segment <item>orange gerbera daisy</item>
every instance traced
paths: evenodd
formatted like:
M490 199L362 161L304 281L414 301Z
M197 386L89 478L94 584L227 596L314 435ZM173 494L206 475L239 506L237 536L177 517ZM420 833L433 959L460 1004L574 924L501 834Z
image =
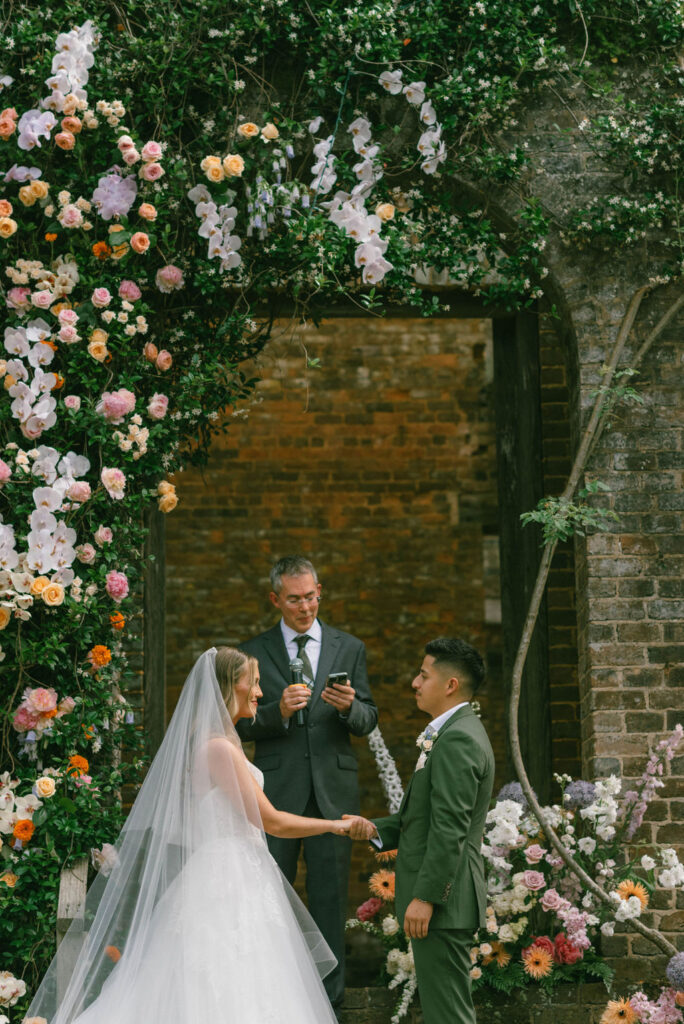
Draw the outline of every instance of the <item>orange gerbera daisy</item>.
M95 243L92 247L93 254L100 260L105 260L111 253L111 248L106 242L102 241Z
M523 956L524 969L526 973L536 980L546 977L551 973L553 965L553 960L551 955L545 949L532 945Z
M87 656L93 668L100 668L106 666L111 660L111 652L109 648L104 645L95 645L90 651Z
M87 773L89 769L89 762L85 757L75 754L70 757L69 760L66 774L79 776Z
M106 946L104 951L106 956L114 963L117 963L120 959L122 955L120 950L116 946L112 945Z
M507 952L503 943L496 941L491 943L492 948L492 952L485 957L482 962L484 967L493 962L496 962L499 968L505 968L511 960L511 955Z
M29 841L34 833L35 829L33 822L29 819L20 819L14 824L13 833L14 838L24 843Z
M600 1024L637 1024L640 1018L628 999L621 999L617 1001L610 1001L607 1006L600 1020Z
M632 896L636 896L639 900L641 904L642 911L648 907L649 900L649 896L647 891L643 884L636 882L631 879L626 879L617 886L617 891L621 898L626 901Z
M392 850L380 850L375 853L375 858L378 862L383 863L388 863L393 861L397 858L398 850L396 849Z
M369 880L369 888L373 895L380 898L385 901L389 902L393 900L395 896L395 872L384 869L382 869L372 874Z

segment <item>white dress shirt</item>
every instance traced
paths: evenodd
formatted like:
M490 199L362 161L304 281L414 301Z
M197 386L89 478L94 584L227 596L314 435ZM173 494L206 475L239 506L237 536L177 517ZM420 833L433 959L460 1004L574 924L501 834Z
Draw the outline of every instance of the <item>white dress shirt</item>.
M315 619L311 627L305 632L310 638L304 648L309 659L315 679L321 652L322 636L322 629L319 620ZM294 638L305 634L298 633L290 627L281 619L280 625L289 660L299 657L299 650Z

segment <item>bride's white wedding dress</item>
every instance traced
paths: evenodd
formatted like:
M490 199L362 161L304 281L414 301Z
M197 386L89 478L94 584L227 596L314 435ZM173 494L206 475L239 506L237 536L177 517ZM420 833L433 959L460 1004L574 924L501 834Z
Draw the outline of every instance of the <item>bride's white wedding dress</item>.
M214 786L199 802L196 820L201 831L203 821L211 823L205 840L196 835L196 849L158 903L144 940L120 951L121 958L112 969L95 1001L75 1019L74 1024L299 1024L334 1024L335 1019L309 948L317 945L316 959L334 961L307 912L291 890L268 850L262 830L246 821L220 789ZM247 762L259 785L263 787L263 773Z

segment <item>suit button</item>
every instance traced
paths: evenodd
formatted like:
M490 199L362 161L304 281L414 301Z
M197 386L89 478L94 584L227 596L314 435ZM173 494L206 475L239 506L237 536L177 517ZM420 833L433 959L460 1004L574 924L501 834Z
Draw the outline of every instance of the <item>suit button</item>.
M306 759L308 759L310 758L310 754L308 752L304 755Z

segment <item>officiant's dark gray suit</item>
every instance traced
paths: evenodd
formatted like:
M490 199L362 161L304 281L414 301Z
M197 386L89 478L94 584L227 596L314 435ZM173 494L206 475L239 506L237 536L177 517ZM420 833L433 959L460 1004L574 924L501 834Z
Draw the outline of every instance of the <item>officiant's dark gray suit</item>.
M372 698L367 675L365 646L359 639L320 621L322 631L320 652L313 692L305 717L305 726L297 726L297 715L284 724L279 705L283 689L291 683L289 659L280 624L241 645L243 650L258 659L263 694L254 723L243 720L236 726L242 739L256 741L254 763L264 772L264 792L277 809L313 817L336 818L359 811L357 763L349 735L365 736L377 725L377 709ZM344 926L347 913L348 878L352 843L347 839L330 834L301 840L268 837L269 849L289 882L294 882L300 846L303 842L307 871L306 881L309 910L338 960L338 968L324 980L332 1005L341 1003L344 992ZM356 692L347 718L319 698L329 673L346 671Z

